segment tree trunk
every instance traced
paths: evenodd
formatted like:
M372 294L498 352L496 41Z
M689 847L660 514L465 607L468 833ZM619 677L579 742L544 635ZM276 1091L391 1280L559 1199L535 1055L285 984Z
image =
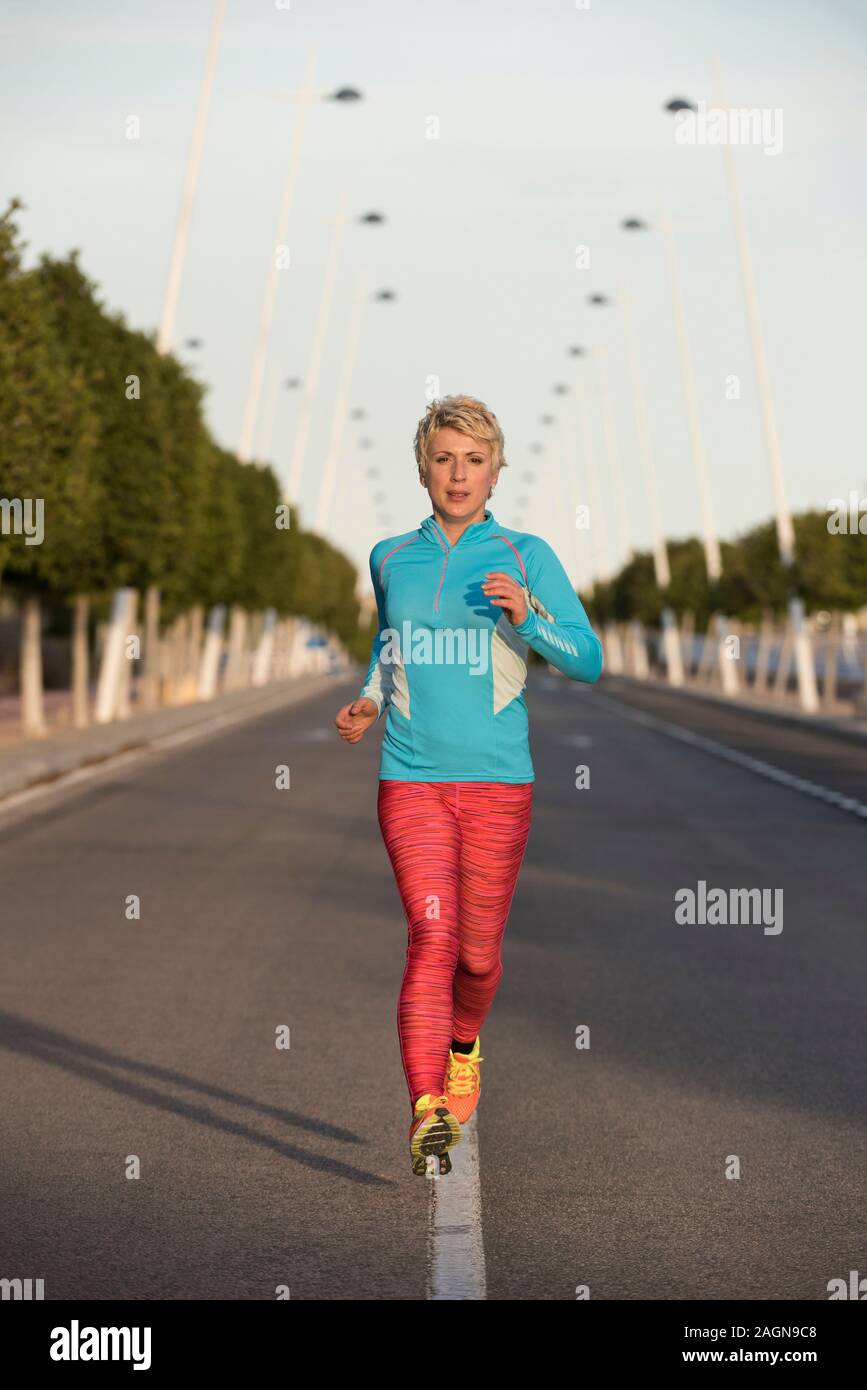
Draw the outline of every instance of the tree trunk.
M204 607L200 604L195 604L189 612L188 642L184 660L183 693L183 703L191 703L198 701L198 681L203 642L204 624Z
M88 625L90 605L89 597L84 594L77 594L73 601L72 666L72 685L73 725L77 728L87 728L90 721L89 698L89 662Z
M113 595L110 617L105 632L101 655L95 712L95 721L100 724L111 722L118 717L118 711L125 698L125 680L128 675L127 639L134 622L135 613L136 591L130 588L119 588Z
M198 698L203 701L213 699L217 692L217 687L220 663L223 651L223 634L225 623L226 609L224 605L216 605L210 610L204 645L201 655L198 684Z
M259 638L256 648L251 682L253 686L261 686L266 684L271 680L276 623L276 610L269 607L261 615L262 619Z
M118 719L129 719L131 712L131 701L133 662L128 650L129 638L138 635L138 624L137 620L139 595L137 590L130 588L128 592L126 630L124 640L124 653L118 689L118 702L116 715Z
M44 713L41 642L41 611L39 597L29 596L23 602L21 614L20 680L21 698L22 733L25 738L41 738L47 735Z
M228 658L225 676L224 689L228 691L239 689L247 684L249 676L249 662L247 652L247 612L236 604L231 610Z
M143 668L140 684L141 709L150 710L159 706L160 691L160 638L159 625L160 603L160 590L154 585L148 585L145 597Z

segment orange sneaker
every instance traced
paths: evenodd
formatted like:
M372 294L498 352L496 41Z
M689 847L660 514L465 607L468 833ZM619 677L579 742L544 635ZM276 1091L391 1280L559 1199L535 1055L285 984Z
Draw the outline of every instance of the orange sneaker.
M459 1123L449 1106L448 1098L444 1095L424 1094L415 1102L413 1119L409 1132L410 1148L413 1174L423 1176L427 1174L430 1159L434 1168L438 1165L440 1176L451 1172L451 1162L448 1151L460 1141L461 1135Z
M479 1064L484 1060L480 1054L480 1038L477 1037L471 1051L466 1054L449 1052L447 1078L445 1083L446 1099L451 1112L461 1124L466 1122L475 1109L479 1099L481 1086Z

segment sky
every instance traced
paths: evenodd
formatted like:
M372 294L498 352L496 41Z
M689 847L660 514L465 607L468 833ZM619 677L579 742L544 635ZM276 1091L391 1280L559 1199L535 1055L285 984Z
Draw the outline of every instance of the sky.
M577 584L619 567L629 545L649 549L653 531L625 336L628 301L663 530L670 539L702 533L660 214L671 216L717 531L731 539L775 512L721 147L680 143L664 104L674 96L714 105L710 63L717 58L727 104L768 112L776 154L757 144L732 149L745 212L789 507L822 509L855 489L866 495L862 325L867 315L865 138L867 123L867 7L862 0L619 0L440 0L435 5L393 0L228 0L178 307L175 350L207 387L207 423L222 446L237 449L305 66L314 60L317 94L352 85L363 94L355 104L318 100L309 105L269 343L255 450L286 483L302 398L282 385L290 376L306 380L333 222L342 196L350 210L298 496L303 526L314 525L347 345L352 297L362 272L367 289L347 403L366 417L347 420L324 531L358 566L360 590L369 590L368 553L379 538L413 530L432 508L419 482L411 441L430 392L474 394L495 412L505 432L507 462L491 505L499 522L546 537ZM134 328L158 328L214 5L211 1L1 0L0 117L5 136L0 195L20 197L28 260L79 248L83 268ZM601 393L606 378L626 507L619 509ZM590 504L590 530L574 525L576 505ZM377 228L355 220L371 210L387 219ZM649 225L629 234L619 224L632 215ZM588 452L601 480L594 494Z

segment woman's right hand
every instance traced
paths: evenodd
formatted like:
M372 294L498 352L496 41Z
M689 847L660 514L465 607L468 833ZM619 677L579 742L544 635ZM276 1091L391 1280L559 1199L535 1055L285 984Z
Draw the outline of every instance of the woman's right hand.
M357 743L376 720L378 716L377 704L367 697L362 697L341 708L334 720L341 738L350 743Z

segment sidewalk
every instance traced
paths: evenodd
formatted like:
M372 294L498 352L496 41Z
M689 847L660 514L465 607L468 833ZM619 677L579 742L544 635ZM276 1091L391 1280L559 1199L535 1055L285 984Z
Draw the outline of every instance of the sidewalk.
M50 735L72 727L72 696L69 690L48 689L43 692L43 705L44 715ZM0 758L5 748L21 744L21 698L19 694L1 694L0 699ZM95 686L89 691L91 700L95 699Z
M52 780L86 765L103 761L122 752L158 743L164 738L181 730L221 723L227 716L243 714L251 718L282 706L292 707L309 696L335 688L354 672L339 672L332 674L314 674L276 681L266 686L219 695L210 701L168 707L133 715L128 719L81 730L70 728L54 732L44 739L30 739L14 745L0 746L0 800L35 784Z

